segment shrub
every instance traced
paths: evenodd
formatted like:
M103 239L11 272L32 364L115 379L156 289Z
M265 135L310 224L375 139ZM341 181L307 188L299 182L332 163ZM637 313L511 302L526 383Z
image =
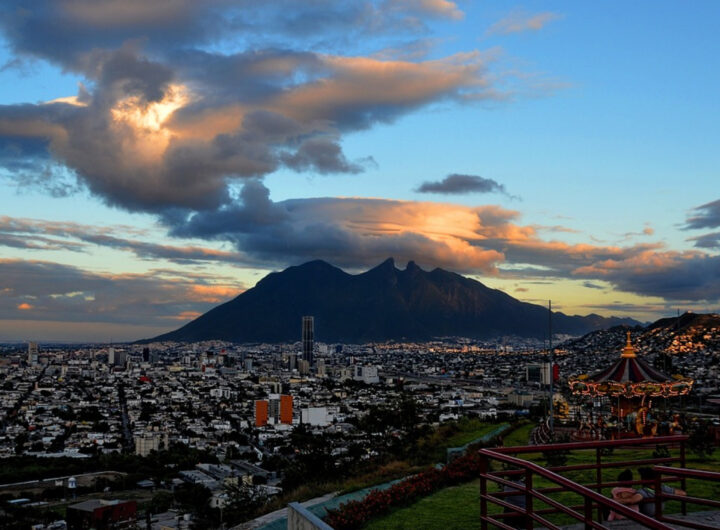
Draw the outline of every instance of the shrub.
M472 453L456 459L441 469L432 468L407 478L382 491L378 490L373 490L361 500L348 502L341 505L335 510L329 510L325 519L328 524L337 530L352 530L360 528L369 520L380 515L388 512L391 508L412 503L417 499L428 495L439 489L459 484L475 478L480 474L480 456Z

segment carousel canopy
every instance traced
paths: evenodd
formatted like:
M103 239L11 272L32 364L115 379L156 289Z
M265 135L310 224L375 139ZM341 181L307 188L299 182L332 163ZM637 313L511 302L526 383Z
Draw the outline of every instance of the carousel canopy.
M590 376L581 376L571 379L569 383L573 393L596 395L621 396L631 397L636 396L662 396L667 397L688 394L693 384L692 380L676 376L672 377L652 367L642 359L638 358L635 350L631 342L630 331L627 331L627 342L621 354L621 358L608 368Z

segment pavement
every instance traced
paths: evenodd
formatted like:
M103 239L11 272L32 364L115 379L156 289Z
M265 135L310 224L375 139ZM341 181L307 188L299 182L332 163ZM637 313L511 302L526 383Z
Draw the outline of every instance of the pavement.
M670 517L684 520L690 522L698 523L707 525L713 528L720 528L720 512L716 511L706 511L702 512L694 512L684 516L677 514L666 514ZM628 520L616 520L618 521L603 522L603 525L613 530L633 530L647 528L643 526ZM584 530L584 523L577 524L561 527L565 530ZM684 530L691 527L679 524L672 523L664 523L673 528L679 530Z

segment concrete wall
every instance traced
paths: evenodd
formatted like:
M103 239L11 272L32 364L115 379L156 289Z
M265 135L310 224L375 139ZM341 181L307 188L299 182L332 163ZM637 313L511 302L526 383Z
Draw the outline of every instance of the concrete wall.
M330 526L300 504L298 503L290 503L287 508L288 512L288 530L334 530Z

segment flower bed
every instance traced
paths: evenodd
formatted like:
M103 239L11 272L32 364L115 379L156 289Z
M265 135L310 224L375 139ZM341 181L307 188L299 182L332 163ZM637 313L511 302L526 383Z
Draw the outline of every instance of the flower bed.
M409 504L440 489L462 483L477 478L480 472L480 460L478 454L470 453L453 461L440 469L432 468L407 478L383 491L373 490L361 500L348 502L339 506L336 510L329 510L324 520L336 530L352 530L361 528L366 522L373 518L388 512L393 508Z

